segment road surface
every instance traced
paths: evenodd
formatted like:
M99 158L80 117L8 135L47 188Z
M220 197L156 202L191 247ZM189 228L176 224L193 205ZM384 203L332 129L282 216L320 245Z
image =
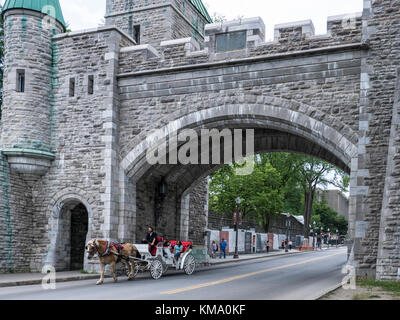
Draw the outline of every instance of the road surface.
M39 285L0 288L0 300L31 299L45 299L56 300L77 299L81 300L92 299L172 300L270 300L313 299L327 289L341 282L343 278L341 270L346 261L347 256L345 247L317 252L311 252L224 264L200 269L191 276L187 276L182 272L170 271L158 281L146 277L127 282L125 277L120 277L118 283L113 283L112 278L106 278L104 284L99 286L95 285L96 280L90 280L56 283L56 290L45 290Z

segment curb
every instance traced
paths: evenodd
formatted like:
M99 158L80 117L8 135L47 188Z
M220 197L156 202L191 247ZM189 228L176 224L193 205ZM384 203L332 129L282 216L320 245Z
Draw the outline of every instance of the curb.
M0 282L0 288L7 287L23 286L28 285L35 285L40 284L42 283L42 279L37 279L33 280L26 280L7 282ZM65 277L57 278L57 275L56 278L56 283L59 282L65 282L83 280L88 280L97 279L99 278L99 274L92 274L94 275L81 276L77 276ZM109 277L110 276L105 276L105 278ZM43 274L44 278L45 274Z
M311 299L312 300L318 300L320 299L327 294L336 290L342 286L342 283L338 283L340 284L337 284L325 290L324 290L322 294L319 294Z

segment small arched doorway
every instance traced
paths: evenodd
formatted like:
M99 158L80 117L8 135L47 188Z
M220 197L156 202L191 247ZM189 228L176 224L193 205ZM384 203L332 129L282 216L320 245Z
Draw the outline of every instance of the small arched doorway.
M84 253L86 240L88 229L88 213L86 207L81 203L80 203L71 210L70 239L71 246L70 257L70 270L82 270L84 263Z
M55 267L57 271L80 270L85 269L85 245L90 235L90 208L86 202L68 194L63 197L53 206L51 219L50 222L51 230L49 237L50 242L48 251L44 260L44 264L50 265Z

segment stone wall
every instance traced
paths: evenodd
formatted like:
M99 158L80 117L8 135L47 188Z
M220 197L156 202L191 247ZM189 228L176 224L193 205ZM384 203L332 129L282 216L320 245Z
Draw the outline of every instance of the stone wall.
M376 277L381 280L398 279L400 264L400 212L399 207L400 201L399 192L400 186L398 176L400 166L398 157L399 151L398 126L399 125L398 90L400 56L399 52L400 34L400 1L378 0L380 1L364 1L364 10L365 20L363 34L363 40L369 44L370 50L363 60L362 78L363 82L363 91L360 109L360 137L361 141L358 165L360 185L364 189L360 213L356 220L367 222L368 226L364 236L356 239L356 246L361 248L357 251L355 257L361 270L360 275L373 275L376 262Z
M189 228L188 239L196 245L204 245L205 243L206 232L208 217L208 178L207 178L200 181L191 189L190 194Z
M187 236L197 244L203 244L207 222L207 189L205 179L218 165L150 165L144 156L152 145L151 131L162 128L165 135L190 128L198 131L205 128L255 129L255 152L294 151L321 157L340 166L351 174L350 209L350 233L355 238L354 253L358 274L381 279L396 279L400 265L398 150L399 31L400 1L364 0L364 15L329 17L327 35L314 35L314 27L310 21L276 25L274 42L264 43L265 26L259 18L207 25L203 41L201 24L190 20L196 13L191 6L183 8L182 1L109 1L105 28L51 36L41 25L41 15L10 10L6 13L4 101L1 129L1 147L32 148L36 151L52 151L55 158L46 174L36 180L27 180L9 167L10 157L0 159L0 221L0 241L11 246L0 246L0 270L39 271L44 262L65 264L69 256L58 253L60 229L63 211L82 203L88 211L88 236L129 241L142 238L143 226L154 223L160 234L170 238ZM217 51L217 34L238 31L245 32L245 47L232 51ZM131 24L140 23L143 28L142 45L136 47L130 36L111 26L116 25L128 32ZM17 68L26 68L26 93L15 92ZM169 193L161 199L157 187L161 177L166 179ZM75 93L70 95L70 82L75 80ZM56 33L62 32L62 25L56 24ZM93 93L88 89L93 79Z
M31 189L22 178L9 171L9 166L4 156L0 154L0 235L0 272L31 272L30 263L32 256L32 246L34 246L35 240L32 236L35 226L33 223L33 214L34 210L32 202L32 196Z
M153 227L159 236L172 240L176 239L193 241L196 244L204 244L204 233L206 228L208 211L207 202L208 204L207 191L208 185L207 180L200 181L189 191L189 208L182 213L183 208L181 208L183 195L179 193L176 184L167 182L167 193L165 197L160 197L158 185L161 179L154 178L144 178L136 183L136 242L140 242L144 237L149 226ZM187 215L188 223L188 228L181 234L181 222L182 214Z
M44 260L50 262L52 250L56 250L52 238L56 236L56 222L51 223L54 208L67 202L72 199L79 199L84 202L89 212L89 234L93 237L117 239L118 233L120 196L117 192L119 184L119 173L118 164L112 159L116 154L116 132L115 122L118 115L115 109L118 105L118 98L113 94L116 87L114 80L116 57L119 50L121 40L125 37L114 29L105 28L94 32L69 33L54 37L55 56L53 65L54 75L57 85L54 89L54 128L56 133L53 140L56 157L50 170L32 187L34 214L33 224L35 227L32 233L35 245L31 248L33 255L31 270L40 270ZM75 79L75 95L70 97L69 90L70 79ZM93 76L94 82L93 94L88 93L89 75Z

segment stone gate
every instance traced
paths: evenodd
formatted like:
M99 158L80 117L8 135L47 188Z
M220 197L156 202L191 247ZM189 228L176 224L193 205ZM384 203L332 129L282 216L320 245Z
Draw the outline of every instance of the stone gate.
M60 271L82 263L69 246L87 230L86 240L95 237L124 241L140 241L148 225L154 226L159 233L169 238L190 239L203 246L207 221L207 176L218 168L219 164L149 164L146 155L167 137L191 128L194 133L206 129L254 129L254 153L281 151L303 153L329 161L350 174L350 235L354 241L353 252L358 275L386 279L397 279L400 267L399 162L398 123L400 38L400 1L365 0L363 13L328 17L326 35L315 35L311 20L275 25L275 39L265 43L265 26L260 17L213 24L201 1L183 0L126 1L107 0L106 26L68 33L58 1L48 0L45 7L33 7L30 1L6 1L3 11L5 36L4 100L1 119L0 266L1 271L39 271L45 262L55 265ZM153 139L154 130L162 134L161 140Z

